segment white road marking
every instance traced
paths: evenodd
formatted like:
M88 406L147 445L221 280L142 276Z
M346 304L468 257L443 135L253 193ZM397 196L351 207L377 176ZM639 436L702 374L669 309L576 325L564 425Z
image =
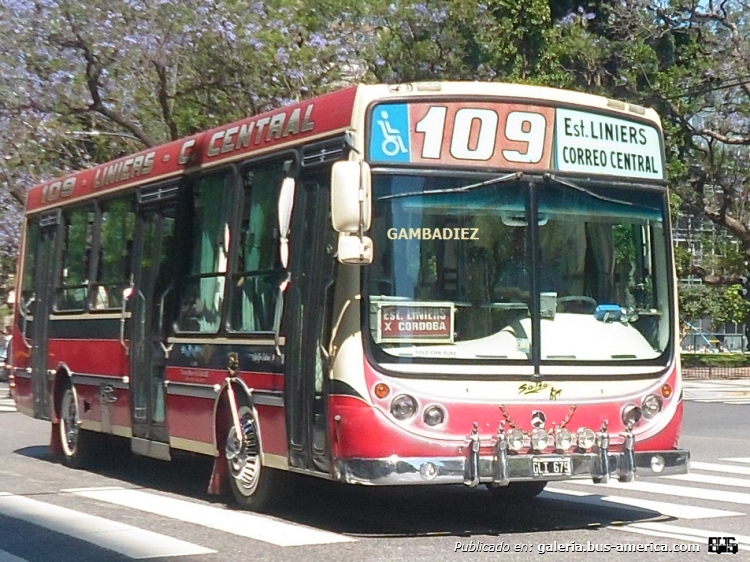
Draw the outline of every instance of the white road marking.
M21 496L0 493L0 511L3 515L24 521L98 546L124 555L134 559L142 559L175 556L182 556L215 553L216 551L170 537L100 517L86 514L81 512Z
M700 484L708 484L724 486L729 486L743 488L750 488L750 480L744 479L720 476L692 473L687 474L666 476L665 478L672 480L676 480L699 483Z
M743 513L696 506L690 506L642 499L617 496L601 496L596 494L557 488L547 488L540 497L547 497L551 499L559 499L547 494L549 492L573 497L564 501L595 506L610 507L606 504L614 503L621 505L620 509L628 509L638 511L649 510L667 516L682 519L702 519L728 517L746 515Z
M684 541L703 544L707 550L708 537L733 537L738 544L740 550L750 550L750 537L727 531L704 530L687 527L674 526L667 523L647 522L618 526L609 526L606 528L617 530Z
M0 549L0 562L28 562L27 560L16 556L10 553Z
M712 501L745 505L750 505L750 494L746 493L707 489L703 488L696 488L651 482L644 482L640 481L623 484L616 481L611 481L606 484L595 484L591 481L579 480L572 480L565 483L587 486L614 488L624 492L630 492L634 491L655 494L674 496Z
M750 463L750 457L747 457L743 458L724 458L718 460L733 462L742 463Z
M715 463L710 463L694 461L690 460L690 471L696 470L700 470L718 472L722 472L734 474L750 475L750 467L741 466L723 465ZM732 460L730 459L720 459L723 460Z
M340 534L282 521L266 516L229 510L225 508L205 505L132 489L90 488L62 490L65 492L154 514L281 546L293 546L350 542L355 542L355 539Z

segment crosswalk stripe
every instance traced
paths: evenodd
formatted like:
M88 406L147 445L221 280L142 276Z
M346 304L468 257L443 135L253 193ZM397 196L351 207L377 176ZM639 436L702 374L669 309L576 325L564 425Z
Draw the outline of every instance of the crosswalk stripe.
M743 458L725 458L719 459L719 460L731 462L744 463L750 463L750 457L747 457Z
M701 519L740 516L745 515L744 513L694 506L689 506L658 501L618 496L601 496L596 494L557 488L547 488L540 497L546 497L550 499L557 499L552 494L560 494L573 497L565 500L574 503L578 503L595 506L612 507L606 504L615 503L621 505L621 509L626 509L640 511L646 510L656 512L666 516L684 519Z
M750 537L727 531L704 530L695 528L675 526L670 524L654 522L643 522L620 526L609 526L608 529L618 530L653 536L668 538L707 545L708 537L725 536L734 537L740 550L750 550Z
M626 492L634 491L654 494L674 496L745 505L750 505L750 494L746 493L697 488L651 482L633 482L625 484L615 481L611 481L605 484L596 484L590 481L582 480L571 480L565 483L587 486L591 486L613 488Z
M671 480L676 480L699 483L700 484L708 484L746 488L750 488L750 480L744 479L720 476L690 473L689 474L673 475L665 477Z
M717 472L722 472L734 474L750 475L750 467L740 466L725 465L714 463L700 462L690 460L690 471L697 470L701 470ZM724 461L733 460L736 462L742 462L741 460L731 459L719 459Z
M10 553L0 549L0 562L28 562L27 560L16 556Z
M0 493L0 513L6 516L22 520L124 555L134 559L141 559L172 556L182 556L215 553L216 551L170 537L107 519L21 496Z
M745 406L750 404L750 400L746 398L733 398L728 396L721 398L688 398L693 402L702 402L705 404L716 404L720 402L723 404L731 404L735 406Z
M356 540L340 534L282 521L267 516L233 511L223 508L195 503L137 490L118 488L90 488L62 490L65 492L154 514L281 546L294 546L351 542Z

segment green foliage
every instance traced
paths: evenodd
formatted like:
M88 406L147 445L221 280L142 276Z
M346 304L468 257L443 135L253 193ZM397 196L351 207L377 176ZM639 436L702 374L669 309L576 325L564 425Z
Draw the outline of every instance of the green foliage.
M744 324L750 313L750 302L743 299L740 294L740 285L734 285L729 287L701 285L679 287L678 294L680 318L684 321L705 318L711 319L712 325L715 328L727 323Z

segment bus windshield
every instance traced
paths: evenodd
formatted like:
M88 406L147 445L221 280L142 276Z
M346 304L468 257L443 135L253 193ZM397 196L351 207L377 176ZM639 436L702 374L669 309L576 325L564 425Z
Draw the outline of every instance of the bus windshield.
M454 360L531 362L536 337L541 362L617 362L658 359L667 348L671 331L671 305L665 192L656 189L615 187L604 182L582 186L568 180L545 181L502 177L498 181L441 175L379 175L373 179L374 216L372 230L375 258L366 275L369 332L382 358L400 361L429 360Z

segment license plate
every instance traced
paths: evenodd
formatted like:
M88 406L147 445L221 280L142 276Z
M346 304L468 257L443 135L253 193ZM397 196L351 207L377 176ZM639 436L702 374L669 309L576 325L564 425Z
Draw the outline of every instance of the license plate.
M555 476L563 475L566 476L571 476L571 458L556 457L554 458L532 458L532 469L534 477Z

